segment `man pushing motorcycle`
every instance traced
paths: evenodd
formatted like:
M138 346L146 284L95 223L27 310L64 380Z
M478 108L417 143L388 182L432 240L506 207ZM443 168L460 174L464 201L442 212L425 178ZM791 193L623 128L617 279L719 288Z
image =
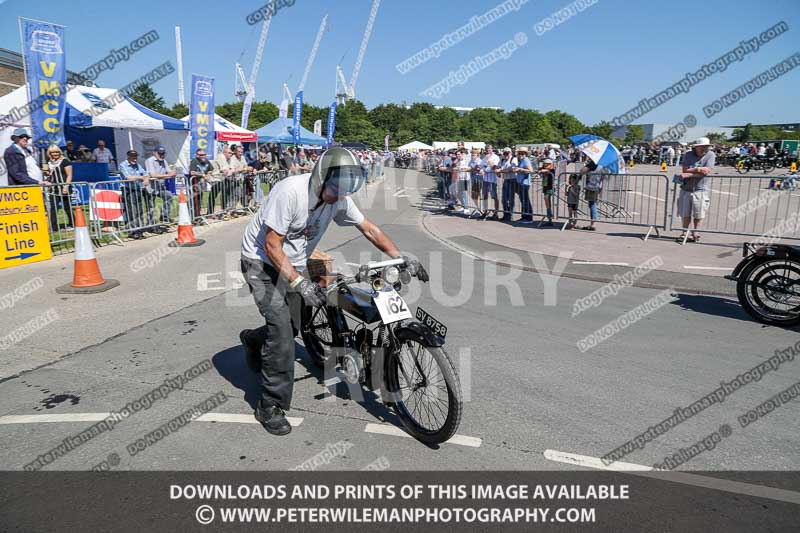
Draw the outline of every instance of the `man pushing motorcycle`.
M332 148L325 152L309 173L287 177L274 186L245 231L242 243L241 268L257 306L266 323L257 329L245 329L239 333L250 369L262 375L261 394L254 413L255 417L270 434L286 435L292 430L284 414L291 404L294 379L294 333L301 328L302 305L318 306L326 304L326 292L317 284L301 275L307 262L332 220L341 226L355 226L374 246L394 259L402 257L398 247L380 228L364 217L351 197L366 181L358 158L345 148ZM423 281L428 281L428 274L418 261L406 259L409 271Z

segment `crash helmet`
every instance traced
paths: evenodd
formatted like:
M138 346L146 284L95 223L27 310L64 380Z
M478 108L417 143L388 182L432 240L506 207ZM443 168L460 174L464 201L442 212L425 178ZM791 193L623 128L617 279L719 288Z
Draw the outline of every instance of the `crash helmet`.
M335 147L326 151L316 162L311 172L311 177L309 185L309 196L313 198L320 198L324 187L328 185L342 197L350 195L360 190L366 180L359 158L346 148Z

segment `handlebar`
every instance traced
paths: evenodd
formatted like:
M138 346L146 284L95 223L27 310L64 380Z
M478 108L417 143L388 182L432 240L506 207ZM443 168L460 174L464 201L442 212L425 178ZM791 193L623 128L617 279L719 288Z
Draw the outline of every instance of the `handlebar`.
M326 292L330 294L339 288L340 285L352 283L359 283L365 281L371 271L377 270L392 266L403 266L407 263L404 258L399 258L378 262L371 262L365 265L361 265L359 268L359 272L354 276L344 277L346 276L340 276L336 281L325 287Z

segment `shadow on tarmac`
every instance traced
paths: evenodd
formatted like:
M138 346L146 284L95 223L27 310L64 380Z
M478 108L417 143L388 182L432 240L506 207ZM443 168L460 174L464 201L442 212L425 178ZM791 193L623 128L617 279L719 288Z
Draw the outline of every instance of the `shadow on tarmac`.
M671 305L677 305L686 310L720 317L736 319L759 324L764 328L777 327L758 323L751 318L741 307L738 301L726 298L710 296L683 294L678 294L678 300L671 303ZM783 328L792 331L800 331L800 325L792 328Z
M216 353L212 358L212 362L220 375L232 385L244 393L244 401L254 409L260 397L261 376L250 371L245 360L244 350L240 344ZM352 401L359 403L364 409L378 421L392 424L402 428L402 422L389 408L380 401L379 397L359 386L349 386L345 381L327 386L327 391L313 397L313 399L321 401L337 399L345 402ZM295 341L295 360L307 370L308 375L294 378L295 383L314 378L319 385L324 385L325 380L324 371L311 362L303 346ZM299 399L295 391L293 402Z

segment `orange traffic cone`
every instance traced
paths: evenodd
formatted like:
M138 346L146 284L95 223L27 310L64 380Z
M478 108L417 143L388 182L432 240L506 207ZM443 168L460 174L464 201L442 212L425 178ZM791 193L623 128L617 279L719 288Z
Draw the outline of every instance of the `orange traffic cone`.
M119 285L119 281L111 279L105 280L102 276L94 252L82 208L76 206L75 211L75 254L73 282L57 288L56 292L60 294L89 294L103 292Z
M169 246L176 247L192 247L199 246L205 243L205 240L195 238L184 190L181 188L179 202L179 211L178 232L177 239L169 243Z

